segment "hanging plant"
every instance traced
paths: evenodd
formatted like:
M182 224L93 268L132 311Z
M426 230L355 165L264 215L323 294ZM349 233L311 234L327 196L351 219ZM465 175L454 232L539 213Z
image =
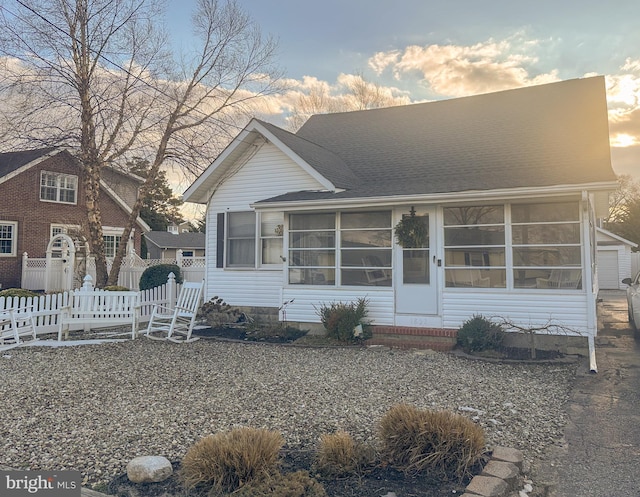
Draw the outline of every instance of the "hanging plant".
M421 248L427 245L428 239L428 226L425 222L425 217L420 217L415 215L415 211L412 207L410 215L404 217L395 225L394 232L398 244L404 248Z

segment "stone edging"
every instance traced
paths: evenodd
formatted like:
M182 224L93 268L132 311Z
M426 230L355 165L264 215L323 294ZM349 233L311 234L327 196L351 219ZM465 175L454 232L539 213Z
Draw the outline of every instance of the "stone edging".
M494 447L491 458L484 468L481 474L474 477L466 488L462 497L506 497L512 492L517 492L521 482L523 470L524 460L522 452L518 450L504 447Z

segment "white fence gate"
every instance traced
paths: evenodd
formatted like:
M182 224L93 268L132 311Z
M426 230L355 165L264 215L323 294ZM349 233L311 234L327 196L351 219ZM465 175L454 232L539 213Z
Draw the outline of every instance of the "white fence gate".
M175 264L180 268L184 282L199 282L204 278L205 270L205 257L182 257L182 251L178 250L176 259L142 259L134 253L127 255L123 260L118 281L118 285L126 287L132 290L139 290L139 279L146 268L162 264ZM53 289L64 289L62 282L63 265L61 259L51 259L48 268L46 258L29 258L26 252L23 254L21 287L30 290L42 290L46 289L47 271L50 271L49 282L54 282ZM85 274L89 274L95 279L95 261L90 257L84 266L84 271L74 279L74 288L79 288L82 284L82 280ZM107 270L111 270L112 259L107 259ZM61 286L54 286L58 280ZM81 259L80 264L85 264Z

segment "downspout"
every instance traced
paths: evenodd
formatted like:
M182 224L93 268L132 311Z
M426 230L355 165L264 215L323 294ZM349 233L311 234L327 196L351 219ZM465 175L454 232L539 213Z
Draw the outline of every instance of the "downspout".
M594 294L593 268L595 263L592 259L591 240L591 207L588 192L583 190L581 203L582 209L583 236L584 284L585 292L587 300L587 326L588 338L589 360L589 365L591 373L597 373L597 368L595 346L595 336L597 332L597 310L596 301L597 295Z

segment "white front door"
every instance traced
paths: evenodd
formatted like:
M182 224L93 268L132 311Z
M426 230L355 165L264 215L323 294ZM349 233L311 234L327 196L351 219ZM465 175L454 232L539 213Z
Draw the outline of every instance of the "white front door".
M415 216L424 227L427 235L419 246L405 247L398 246L396 239L395 252L396 281L395 296L396 324L404 326L438 326L438 319L432 319L437 316L439 307L438 294L438 269L440 264L435 253L436 241L435 210L429 208L411 207ZM408 208L397 210L395 217L396 223L406 216L411 216Z

